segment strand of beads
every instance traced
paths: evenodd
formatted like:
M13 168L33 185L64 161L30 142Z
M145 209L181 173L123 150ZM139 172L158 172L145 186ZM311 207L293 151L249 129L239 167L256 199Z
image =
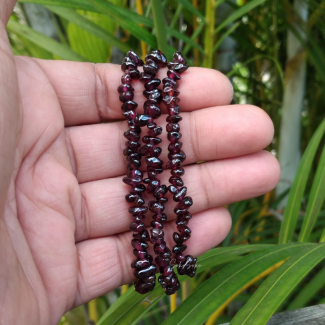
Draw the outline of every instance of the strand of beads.
M170 142L168 149L169 153L168 157L169 161L166 166L169 169L171 169L171 176L169 180L171 184L168 189L173 195L173 199L177 204L174 211L177 216L176 223L178 232L174 232L173 237L176 244L173 248L173 253L175 253L175 258L178 265L178 273L181 275L187 275L191 277L195 275L197 259L190 255L183 256L183 253L187 247L184 242L190 238L191 231L187 225L192 216L188 210L193 203L191 196L186 196L187 190L181 177L185 172L181 165L187 157L182 150L182 142L179 141L181 137L179 122L183 119L179 116L180 108L178 104L180 100L177 96L179 95L178 86L177 81L181 79L180 75L188 69L186 61L180 52L175 52L173 56L173 62L168 63L168 68L167 77L163 79L163 100L167 106L169 116L166 118L168 123L166 127L168 139Z
M126 147L122 153L127 157L128 162L127 167L127 176L123 178L123 182L130 186L130 190L128 195L126 195L126 201L133 204L128 210L132 215L133 222L131 223L130 228L134 232L131 244L134 248L133 253L137 257L131 264L132 268L135 268L134 274L137 279L134 284L136 292L144 294L152 290L155 286L156 276L155 278L156 267L152 262L152 256L147 253L148 243L150 239L144 223L145 213L149 210L144 204L145 202L142 195L146 188L142 183L143 173L139 170L141 163L141 154L139 153L141 128L134 123L138 115L136 112L137 104L133 101L134 93L133 87L131 86L132 80L137 80L141 77L137 67L142 66L143 62L133 51L129 51L123 60L121 68L125 73L121 78L122 85L118 86L119 100L123 103L121 107L124 116L128 121L129 130L123 134L127 140Z
M158 88L161 82L160 79L155 78L159 68L165 67L167 63L165 56L158 50L154 50L145 57L144 71L141 75L141 79L144 83L146 89L143 93L147 99L144 104L144 112L148 117L148 134L142 138L144 144L140 151L143 156L146 156L146 160L148 176L144 181L147 185L147 192L155 197L156 200L150 201L148 205L149 209L153 213L150 232L151 234L151 243L154 244L154 251L156 255L155 261L161 273L158 280L167 295L175 293L179 289L180 284L171 264L171 252L164 240L163 224L167 221L167 217L164 212L164 205L168 200L165 196L168 192L167 185L162 185L157 175L163 172L163 162L158 158L161 154L162 148L155 146L162 142L158 136L162 133L162 128L153 121L157 119L161 116L161 110L159 106L162 100L162 92Z

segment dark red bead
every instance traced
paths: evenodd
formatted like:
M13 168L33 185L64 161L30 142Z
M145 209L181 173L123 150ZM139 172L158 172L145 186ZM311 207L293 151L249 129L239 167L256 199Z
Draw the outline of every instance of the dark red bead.
M137 66L141 66L143 65L143 61L142 60L134 51L131 50L127 52L126 56L130 58Z
M173 253L176 253L185 251L187 247L186 245L177 245L173 247Z
M161 134L163 129L161 128L163 127L158 126L160 127L156 127L150 130L149 129L148 135L152 137L155 137Z
M174 132L172 131L178 132L180 129L180 127L178 123L168 123L166 126L167 133L168 132Z
M133 268L143 268L148 266L152 264L151 263L149 259L142 259L144 260L138 259L136 259L132 261L131 266Z
M119 97L120 101L124 103L124 102L128 101L132 101L132 100L134 96L133 92L129 91L128 91L121 93Z
M170 143L168 147L169 152L172 153L178 153L180 152L183 145L183 143L179 141L179 142L174 143ZM170 159L171 160L174 158Z
M140 269L136 269L134 273L134 275L138 278L142 279L150 275L155 274L156 270L157 269L155 265L150 265L148 266Z
M144 114L138 114L135 119L135 125L142 127L148 124L150 120L150 117L148 115Z
M158 70L158 66L157 65L149 64L144 64L143 69L145 73L145 74L149 74L153 76L153 77L157 74Z
M155 73L153 74L154 73L150 73L142 72L140 77L140 81L144 83L150 81L154 79L155 75ZM148 68L151 72L152 72L152 68Z
M146 162L149 167L161 167L163 163L163 161L158 158L154 157L146 157Z
M185 172L184 168L180 167L179 168L173 169L171 170L171 174L174 176L182 176L186 173Z
M166 120L168 122L172 123L176 123L182 120L183 118L181 116L177 115L171 115L167 117Z
M167 221L167 217L166 214L162 213L160 214L155 214L151 217L155 220L161 223L163 223Z
M163 229L163 224L158 221L153 220L154 221L151 221L150 225L152 226L150 227L156 228Z
M140 79L140 72L138 70L134 69L135 70L130 70L129 73L131 77L133 80L137 80Z
M146 90L152 90L156 88L160 85L161 82L160 79L156 78L157 79L154 79L146 83L145 82L145 86L144 84Z
M139 280L134 283L135 289L138 293L143 294L145 294L153 290L155 286L155 282L149 283L142 282Z
M164 87L168 85L172 86L175 89L179 88L178 87L178 82L173 79L169 78L170 77L165 77L162 81L162 82L164 86Z
M156 119L160 117L161 115L161 109L157 106L153 104L149 104L151 105L146 105L144 108L144 113L148 115L150 117L154 119Z
M121 68L122 71L130 70L129 71L136 69L137 68L136 64L132 61L130 60L122 63ZM123 62L124 60L125 60L124 58Z
M178 153L169 154L168 156L168 159L172 160L174 159L178 159L182 162L184 162L186 158L186 156L184 152L182 151L181 151Z
M174 107L180 102L180 99L179 98L174 96L167 95L163 97L163 100L166 105L170 105Z
M143 142L147 144L151 144L156 145L162 142L162 140L160 138L156 137L154 137L144 136L142 139Z
M131 100L130 101L126 101L122 104L121 108L123 112L126 112L132 110L136 110L138 106L138 104Z
M143 193L146 189L146 187L142 184L137 185L136 187L132 187L130 190L130 193L135 194Z
M145 229L145 225L143 223L139 223L133 222L130 224L130 230L137 232L141 232Z
M186 195L187 192L187 188L186 187L183 187L173 196L173 200L176 202L180 202L179 201L183 200Z
M123 112L123 116L129 120L133 120L137 117L137 113L133 111L128 111L124 113Z
M176 63L187 64L186 61L181 52L175 52L173 55L173 62Z
M156 255L155 261L158 267L162 267L167 266L169 265L170 259L168 258L163 257L158 255L157 257Z
M180 167L181 163L182 162L178 159L175 159L168 161L166 165L166 168L169 169L175 169Z
M142 241L146 241L146 242L150 240L149 234L147 230L142 231L144 232L138 233L134 233L133 236L134 238L139 240Z
M130 130L125 132L124 133L124 137L131 141L138 141L140 140L140 136L136 133Z
M156 213L162 213L164 210L164 205L156 201L149 201L149 202L148 206L150 211Z
M136 257L140 259L144 259L147 258L148 254L146 251L140 251L136 249L135 250L134 248L133 253Z
M121 83L124 84L130 84L132 83L132 79L130 75L127 73L126 73L122 75L121 79Z
M117 89L119 94L123 94L121 93L126 92L128 91L133 92L134 90L134 88L129 84L121 84L123 85L119 85Z
M181 178L177 176L173 176L169 178L169 182L173 185L177 187L181 186L185 185L184 184Z
M148 248L148 244L146 242L142 242L138 240L134 239L132 239L131 244L132 246L138 250L143 250L143 251Z
M126 146L132 149L136 149L140 147L141 146L139 142L135 141L127 141L125 144Z
M125 177L122 179L125 184L132 186L137 186L138 183L139 185L142 181L142 178L133 178Z
M171 86L165 86L163 89L163 94L166 95L177 97L180 93L179 91L175 89Z
M175 232L173 234L173 238L176 243L178 244L182 244L183 242L183 241L179 233Z
M181 106L177 105L174 107L168 107L168 114L171 116L178 115L180 112L180 107Z
M131 207L128 209L129 213L134 214L138 214L138 215L147 213L148 209L148 207L144 206L146 207L140 206L142 207Z
M169 141L173 143L178 142L179 139L181 138L182 134L178 132L168 132L167 135Z
M167 74L169 78L174 80L177 81L175 80L180 80L181 78L179 73L174 70L169 70L168 69Z

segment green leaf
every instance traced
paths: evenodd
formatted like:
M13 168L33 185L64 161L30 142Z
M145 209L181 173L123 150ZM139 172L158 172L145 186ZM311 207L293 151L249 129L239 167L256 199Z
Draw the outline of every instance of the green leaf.
M77 53L73 51L66 45L58 42L36 31L29 27L20 24L10 19L7 25L7 30L11 32L24 37L35 44L44 49L56 55L65 60L76 61L89 61Z
M251 10L265 2L267 0L254 0L250 1L241 7L234 12L228 17L216 28L214 32L215 34L225 27L226 26L245 15L246 14Z
M248 255L230 264L224 268L207 280L190 295L167 319L163 324L166 325L172 325L176 324L181 325L189 324L194 325L200 325L207 320L209 316L242 288L271 267L283 260L302 250L314 247L314 244L304 244L296 243L292 244L279 245L275 247L271 247Z
M158 283L153 291L145 295L141 295L134 291L133 286L124 294L118 298L116 302L111 306L98 322L97 325L119 324L132 324L133 321L143 316L153 304L164 297L165 295ZM198 274L214 266L217 266L237 259L240 255L264 249L268 247L274 247L271 245L238 245L240 246L212 249L198 258L198 265L197 272ZM179 278L180 282L186 281L187 277L183 276Z
M127 16L121 12L120 8L117 7L108 2L101 0L86 0L93 4L95 8L111 18L114 19L117 24L128 31L134 36L140 40L143 41L153 48L157 48L156 38L145 29L141 27ZM122 8L124 11L128 11Z
M126 52L129 50L129 46L122 42L117 38L100 26L94 23L80 14L71 9L58 7L59 6L46 6L49 10L73 23L88 32L109 44L115 46L121 50L121 51Z
M279 239L279 243L285 243L290 241L293 235L301 204L301 202L308 178L309 173L311 169L313 160L321 140L325 131L325 118L317 129L309 143L304 153L302 158L295 178L290 191L289 194L287 205L284 212L283 220L281 225Z
M236 23L229 28L218 40L216 44L215 44L213 48L213 52L214 52L218 49L220 45L226 37L230 35L240 24L238 21L237 23Z
M240 311L236 315L230 324L233 325L252 325L257 324L262 325L266 324L269 319L283 301L300 281L322 260L324 259L325 254L324 252L325 244L320 244L306 249L302 247L300 252L299 252L288 260L266 279Z
M317 169L314 179L309 197L305 215L304 218L302 228L300 232L298 242L307 242L312 231L318 216L324 200L325 196L325 147L324 147Z
M292 301L288 306L286 309L288 310L292 310L301 308L307 306L308 302L312 299L314 298L318 291L320 291L325 285L325 267L323 267L302 289L298 294Z
M186 0L177 0L177 2L187 9L189 11L195 16L199 17L203 22L205 22L205 18L203 14L192 5L191 3Z

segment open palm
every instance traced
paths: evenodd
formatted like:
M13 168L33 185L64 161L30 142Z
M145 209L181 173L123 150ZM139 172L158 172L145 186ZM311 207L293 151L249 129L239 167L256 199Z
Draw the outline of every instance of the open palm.
M125 140L122 133L128 128L122 116L116 90L122 74L119 66L110 64L97 65L62 61L43 61L24 57L14 59L18 75L19 92L14 80L7 80L6 85L0 92L2 97L16 94L15 99L5 101L3 116L10 116L8 120L0 119L3 128L0 166L2 175L8 179L8 184L0 187L4 211L0 221L0 311L3 324L56 324L66 311L133 280L130 264L134 257L130 246L131 234L129 228L130 218L124 198L129 189L121 180L127 168L122 153ZM184 179L194 203L192 208L193 218L190 223L192 236L188 243L188 253L197 256L218 244L226 237L231 225L231 217L223 205L261 195L273 189L279 179L279 165L270 153L262 151L273 138L273 125L268 116L259 108L247 105L228 105L232 97L232 88L227 78L214 70L190 68L183 76L179 86L183 120L180 124L184 148L187 155ZM170 221L166 225L166 237L171 245L171 235L175 228L172 199L168 201L166 211ZM142 108L142 83L134 84L136 100ZM21 109L6 111L10 103L17 106L19 93L21 97ZM164 140L162 158L165 162L168 142ZM168 173L164 173L161 178L167 183ZM166 117L161 116L160 120L163 126ZM164 77L165 71L161 71L159 78ZM9 65L14 66L9 57Z

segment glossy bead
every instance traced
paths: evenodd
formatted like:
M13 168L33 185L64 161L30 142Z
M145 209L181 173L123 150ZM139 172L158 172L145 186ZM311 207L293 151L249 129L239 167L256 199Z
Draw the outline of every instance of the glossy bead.
M177 123L183 119L181 116L177 115L171 115L167 117L166 120L168 122L173 123Z
M185 251L187 247L186 245L177 245L173 247L173 253L176 253Z
M193 205L193 201L191 197L188 196L186 197L180 202L176 205L176 208L181 209L188 209L189 207Z
M168 77L167 77L163 79L162 82L164 86L164 87L168 85L172 86L175 89L179 88L178 87L178 82L175 80Z
M181 147L182 149L183 143L179 141L175 143L170 143L168 147L168 151L171 153L177 153L181 152Z
M140 136L136 133L130 130L125 132L124 133L124 137L129 140L132 141L138 141L140 140Z
M129 61L123 62L121 66L121 70L124 71L129 70L129 71L133 70L137 68L136 64L132 61L131 60Z
M148 205L150 211L156 213L162 213L164 210L164 205L156 201L150 201Z
M150 225L152 226L150 227L156 228L163 229L163 224L158 221L154 220L152 221L151 221Z
M158 65L157 67L153 65L145 64L143 67L143 69L145 73L145 74L149 74L153 76L155 76L158 71Z
M172 160L174 159L178 159L182 162L184 162L186 158L186 156L184 152L182 151L181 151L178 153L168 154L168 159Z
M133 80L137 80L140 79L140 72L138 70L134 69L135 70L130 70L129 73L131 77Z
M163 223L167 221L167 217L166 214L162 213L158 214L155 214L151 217L155 220L161 223Z
M150 117L154 119L156 119L160 117L161 115L161 109L157 106L153 104L152 104L144 106L144 110L145 114L146 114Z
M144 259L147 258L148 254L146 251L140 251L136 249L135 250L134 248L133 253L136 257L140 259Z
M136 110L138 106L138 104L131 100L130 101L126 101L122 104L121 108L123 112L126 112L132 110Z
M140 81L144 83L150 81L154 79L155 75L155 74L150 73L142 72L140 77ZM148 69L151 71L151 68Z
M171 170L171 174L174 176L183 176L185 174L185 170L181 167L174 169Z
M130 84L132 83L132 79L130 75L127 73L126 73L122 75L121 79L121 83L124 84Z
M181 138L182 134L178 132L168 132L167 135L169 141L173 143L178 142L179 139Z
M145 84L145 89L148 90L152 90L156 88L160 85L161 82L160 79L156 79L158 78L154 79L146 83Z
M129 84L121 84L123 85L119 85L117 89L119 94L123 94L121 93L126 92L128 91L133 92L134 90L134 88Z
M170 69L174 70L180 74L181 74L187 70L189 66L187 64L177 63L172 62L174 63L170 63L166 66Z
M176 63L187 64L186 61L181 52L175 52L173 55L173 62Z
M148 115L144 114L138 114L135 119L135 125L142 127L148 124L150 120L150 117Z
M134 273L134 275L138 278L142 278L146 277L155 273L156 269L157 269L155 265L150 265L148 266L140 269L136 269Z
M163 94L166 95L173 96L177 97L180 93L179 91L175 89L171 86L168 86L168 85L164 87L163 90Z
M150 90L147 90L143 91L143 95L147 98L149 98L151 96L155 98L158 96L162 97L162 91L159 89L154 89Z
M168 123L166 126L167 133L168 132L174 132L172 131L178 132L180 129L180 127L178 123Z
M132 187L130 190L130 193L135 194L143 193L146 189L146 187L142 184L137 185L136 187Z
M170 176L169 182L173 185L177 187L181 186L185 185L184 184L181 178L177 176L172 176L171 178Z
M187 226L183 225L178 225L177 227L177 231L178 230L181 237L188 236L191 234L191 231Z
M126 56L130 58L137 66L141 66L143 65L143 61L142 60L134 51L131 50L127 52Z
M167 74L169 78L174 80L177 81L175 80L180 80L181 78L179 73L174 70L169 70L168 69Z
M172 116L177 115L180 113L180 106L177 105L173 107L168 107L168 114Z
M122 179L125 184L133 186L137 186L136 185L141 183L142 182L142 178L133 178L125 177Z
M153 167L161 167L163 163L159 158L153 157L146 157L146 162L148 166Z
M169 169L175 169L180 167L181 163L182 162L178 159L174 159L167 162L169 163L166 164L166 168Z
M176 202L180 202L179 201L183 200L186 195L187 192L187 188L186 187L183 187L173 196L173 200Z
M141 146L139 142L135 141L127 141L125 144L126 146L132 149L135 149Z
M148 135L152 137L155 137L161 134L163 129L161 128L163 127L158 126L160 127L156 127L150 130L149 129Z
M136 259L132 261L131 266L133 268L143 268L149 266L151 263L149 259L144 259L142 260L140 259Z
M158 255L157 257L156 255L155 261L158 267L168 266L170 261L170 259L168 258L163 257Z
M145 229L145 225L143 223L139 223L133 222L130 224L130 230L137 232L141 232Z
M165 105L172 105L173 107L177 105L180 101L180 99L179 98L174 96L167 95L163 97L163 101L167 104Z
M147 213L148 209L148 207L131 207L128 209L129 213L134 214L138 214L138 215Z
M155 145L160 143L163 141L160 138L156 137L154 137L144 136L142 139L143 142L147 144L151 144Z
M141 294L145 294L153 290L155 286L155 282L150 283L146 283L139 280L134 283L135 289L135 290Z
M179 233L175 232L173 234L173 238L176 243L178 244L182 244L183 241Z
M138 250L144 250L148 248L148 244L146 242L142 242L138 240L134 239L131 241L131 245Z
M130 161L127 165L127 169L137 169L141 166L141 162L138 160L134 160Z
M146 242L150 240L149 234L147 230L142 231L144 232L139 233L135 233L133 234L133 238L137 239L141 241L145 241Z
M132 100L134 96L133 92L129 91L128 91L121 93L119 97L120 101L124 103L124 102L128 101L132 101Z

